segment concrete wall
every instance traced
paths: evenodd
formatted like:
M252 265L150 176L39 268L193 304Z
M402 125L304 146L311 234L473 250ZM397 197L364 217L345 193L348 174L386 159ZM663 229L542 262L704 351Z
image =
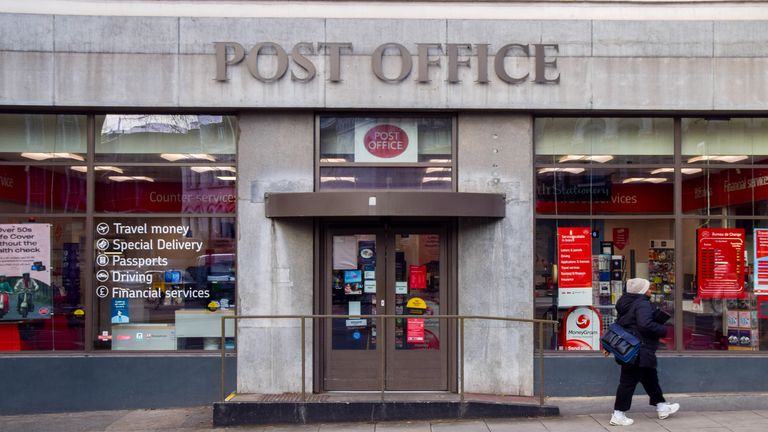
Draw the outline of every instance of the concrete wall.
M762 110L768 95L768 75L763 73L768 63L768 22L754 21L449 20L344 19L120 17L0 14L0 105L163 107L372 108L635 110ZM309 82L291 81L291 70L303 74L291 61L288 74L276 83L262 83L251 76L244 63L229 68L229 82L215 82L214 41L236 41L248 49L259 42L274 41L289 52L297 42L336 42L353 42L353 51L341 56L341 82L329 82L329 67L326 53L308 55L317 67L317 76ZM430 83L417 83L416 43L490 43L488 65L490 84L477 84L477 50L470 52L471 68L459 67L461 83L447 83L447 56L433 50L433 58L439 58L440 66L429 68ZM494 73L493 56L503 44L558 43L557 72L549 71L550 78L559 73L560 84L533 84L533 60L517 55L507 59L509 74L520 76L530 72L527 82L512 85L502 82ZM400 42L413 54L414 68L406 80L392 85L377 79L372 72L370 55L380 43ZM400 65L398 56L385 55L385 70L391 76ZM271 74L274 59L267 55L259 63L264 74Z
M533 258L532 155L532 117L504 114L460 114L458 122L458 183L460 192L506 193L506 218L498 220L476 219L463 219L459 220L458 249L459 313L469 315L487 315L531 318L533 310L532 267ZM466 392L531 395L533 390L533 333L530 325L504 322L467 321L465 343Z
M238 301L240 315L270 315L311 314L313 309L313 224L311 219L289 220L273 220L265 217L264 192L305 192L313 190L314 145L314 114L305 112L244 115L239 117L240 133L238 156ZM298 320L243 320L238 327L238 393L275 393L301 391L301 355L300 325ZM312 388L311 354L312 350L312 326L308 325L305 339L307 366L307 390Z

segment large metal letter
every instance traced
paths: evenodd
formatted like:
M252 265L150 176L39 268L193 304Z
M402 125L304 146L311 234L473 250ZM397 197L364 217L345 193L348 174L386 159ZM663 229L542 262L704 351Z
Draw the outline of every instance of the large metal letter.
M385 82L390 83L395 83L403 81L404 79L408 77L412 69L412 62L411 55L407 48L400 44L394 43L386 43L376 48L373 53L371 59L373 71L376 77ZM401 65L400 74L395 78L390 78L386 77L383 71L383 56L386 49L391 47L398 50L401 60Z
M490 82L488 76L488 44L475 44L477 51L478 73L476 82L478 83L485 84Z
M507 52L513 48L520 48L527 58L529 55L529 49L527 45L515 44L507 44L500 48L496 54L495 59L495 70L496 74L501 80L511 84L517 84L525 81L529 75L529 73L527 73L523 76L519 78L514 78L507 73L505 67L505 59Z
M233 42L214 42L215 49L216 61L216 76L215 80L220 81L227 81L228 79L226 72L227 70L227 66L237 64L243 60L245 55L244 48L239 43ZM234 55L228 62L227 58L227 49L229 46L234 51Z
M461 81L458 76L458 66L470 67L470 59L460 60L458 58L460 48L471 49L471 44L447 44L446 48L448 59L448 83L458 83Z
M301 53L300 48L308 48L308 54L314 54L313 44L308 42L302 42L295 45L292 50L293 61L303 69L306 71L306 76L302 78L296 75L292 69L291 74L291 78L293 81L308 82L312 80L316 74L316 68L312 62Z
M418 76L417 81L421 83L426 83L430 82L428 70L429 66L440 66L440 57L433 60L429 60L429 54L428 52L430 47L434 47L441 51L441 44L437 43L422 43L417 44L418 50Z
M249 52L246 63L251 74L257 79L263 82L275 82L284 76L287 71L288 65L288 58L284 49L279 45L273 42L263 42L255 45ZM272 77L266 77L262 76L258 69L258 57L261 50L268 47L272 48L276 51L277 57L277 67L275 73Z
M348 42L343 42L339 43L334 42L334 43L318 43L318 49L326 48L330 54L330 76L329 81L334 82L338 82L342 81L340 75L340 52L342 48L347 48L352 52L352 43Z
M545 61L545 48L550 47L554 48L555 52L559 52L559 44L534 44L535 50L535 77L534 82L541 84L552 83L557 84L560 80L560 76L559 72L556 77L552 79L546 79L545 67L550 66L556 69L557 67L557 58L551 61Z

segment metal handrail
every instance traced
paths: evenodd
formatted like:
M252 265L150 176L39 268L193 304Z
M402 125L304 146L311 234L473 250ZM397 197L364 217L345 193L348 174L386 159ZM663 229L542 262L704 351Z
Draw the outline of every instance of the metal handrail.
M467 315L343 315L312 314L308 315L230 315L221 317L221 326L220 349L221 353L220 400L225 400L225 360L226 356L225 339L226 320L234 320L236 324L239 319L299 319L301 323L300 335L301 345L301 376L302 400L306 402L306 359L305 332L306 320L325 319L377 319L377 328L381 335L381 340L386 340L385 336L386 328L385 324L387 319L417 318L447 320L458 320L460 337L459 354L460 363L459 376L459 385L460 401L464 402L464 326L465 320L481 320L514 322L538 324L539 336L539 406L544 405L544 329L544 324L551 324L556 334L558 326L558 321L549 320L494 316ZM381 400L384 401L385 389L385 360L384 349L381 349L380 369L380 376ZM235 330L235 339L238 334Z

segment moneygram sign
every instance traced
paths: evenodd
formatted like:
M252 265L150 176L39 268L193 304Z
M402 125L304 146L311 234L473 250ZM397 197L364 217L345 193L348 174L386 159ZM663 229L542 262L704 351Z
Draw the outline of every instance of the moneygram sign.
M601 318L598 311L589 305L584 307L572 307L567 313L564 320L565 322L564 340L562 345L564 350L600 350L601 325Z

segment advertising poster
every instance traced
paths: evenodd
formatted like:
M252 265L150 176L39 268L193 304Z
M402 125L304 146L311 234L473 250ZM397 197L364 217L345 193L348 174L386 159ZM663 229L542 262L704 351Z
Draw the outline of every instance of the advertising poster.
M560 308L575 306L592 305L592 270L591 247L591 232L589 228L582 227L566 228L560 227L558 231L558 304Z
M425 333L424 326L424 319L420 318L407 318L407 330L406 339L408 343L424 342L424 337Z
M602 325L601 318L598 311L591 306L585 306L583 307L572 307L567 313L564 319L565 325L565 330L563 333L564 340L563 344L564 350L601 350L601 344L600 340Z
M755 295L768 295L768 229L762 228L756 228L754 231L754 251L753 256L754 262L753 266L754 270L754 291Z
M50 318L52 311L52 294L50 268L51 245L50 247L50 224L0 224L0 320L25 320Z
M417 266L419 265L410 265L409 268L409 285L411 289L426 289L426 277L427 269L425 265Z
M745 294L744 289L744 243L745 233L744 229L730 228L699 228L697 232L698 245L697 253L698 297L703 298L743 298Z
M111 324L121 324L130 322L128 305L129 299L113 298L111 304Z
M358 121L355 126L355 145L354 162L400 163L405 162L418 162L418 128L415 120L400 120L374 122L366 121Z

